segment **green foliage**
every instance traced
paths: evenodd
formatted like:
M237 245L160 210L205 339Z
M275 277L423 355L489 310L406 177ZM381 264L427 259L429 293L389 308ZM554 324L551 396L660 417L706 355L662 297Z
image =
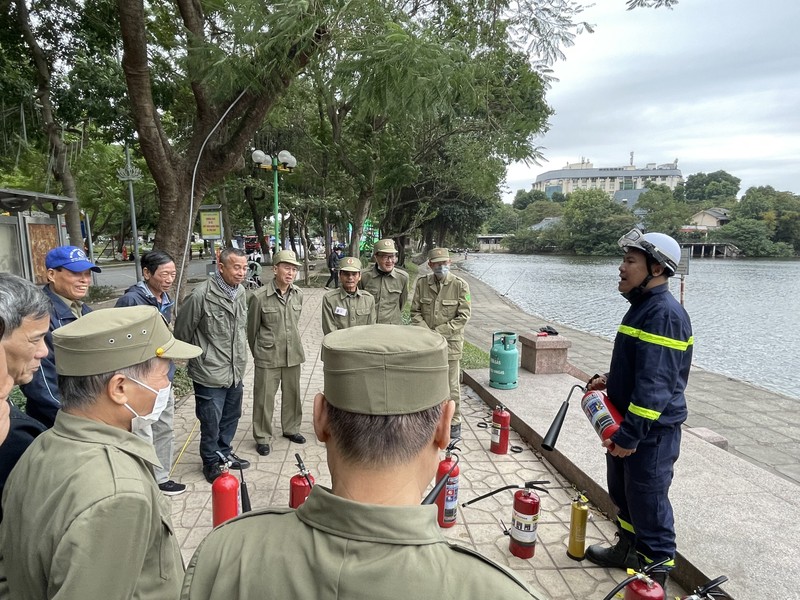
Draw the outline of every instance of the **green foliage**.
M688 202L694 202L710 200L718 203L720 200L728 198L735 198L739 192L741 180L723 170L720 170L715 172L707 174L701 172L688 176L684 187L685 193L685 197Z
M484 227L485 233L500 234L506 234L514 232L519 226L519 211L513 208L511 205L500 203L496 208L492 216L486 223Z
M549 200L544 192L537 190L523 191L525 190L518 190L513 201L512 206L519 211L524 211L531 203L538 202L549 201Z
M672 190L664 185L650 185L648 190L639 197L636 204L636 208L646 210L648 214L644 215L644 223L647 230L660 232L673 236L687 223L697 207L690 206L683 202L675 200Z
M538 224L544 219L550 217L558 217L563 216L564 210L564 204L559 204L546 199L535 201L527 206L520 216L520 222L522 227L527 227Z
M85 301L91 304L105 301L119 296L119 294L114 286L90 286L86 295Z
M186 367L183 365L177 365L172 383L173 387L173 391L176 398L183 398L193 393L193 386L191 378L188 375Z
M579 190L572 193L565 206L563 224L570 234L569 248L582 255L608 255L616 252L616 242L620 235L632 227L636 220L632 213L616 203L602 190Z
M714 231L709 237L716 240L729 241L735 244L745 256L752 257L783 256L791 256L792 252L791 246L784 243L776 244L770 240L771 233L768 223L762 220L746 218L739 218Z

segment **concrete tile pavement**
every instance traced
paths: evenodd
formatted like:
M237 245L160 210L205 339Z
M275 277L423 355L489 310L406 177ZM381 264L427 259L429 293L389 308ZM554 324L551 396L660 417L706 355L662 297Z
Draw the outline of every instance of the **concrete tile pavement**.
M534 558L524 560L511 556L500 522L510 523L513 491L506 491L466 508L459 506L457 524L444 532L449 539L471 548L515 570L530 584L543 591L553 600L600 600L625 576L623 572L598 568L587 561L576 562L566 556L571 498L576 494L569 482L527 445L516 432L512 430L510 443L523 446L523 453L498 456L489 452L489 431L478 426L490 420L490 410L472 389L462 385L464 421L462 425L460 503L500 486L538 479L550 479L550 494L542 494L542 511L538 528L539 540ZM262 457L256 453L251 431L253 368L251 362L245 376L244 407L234 443L235 452L253 463L244 473L253 509L269 506L288 506L289 478L297 472L294 455L298 451L318 483L329 486L330 479L325 460L325 447L316 441L311 424L312 398L323 384L322 365L319 355L322 337L320 311L323 289L305 289L301 325L306 358L301 377L304 394L304 416L301 431L309 441L304 445L296 445L281 437L276 438L270 456ZM212 530L211 486L203 479L198 451L198 431L192 396L178 402L175 418L176 460L172 477L187 485L187 493L171 498L173 521L184 558L188 562L201 540ZM586 538L594 541L612 539L616 527L597 511L592 510ZM279 396L275 413L276 434L280 433Z

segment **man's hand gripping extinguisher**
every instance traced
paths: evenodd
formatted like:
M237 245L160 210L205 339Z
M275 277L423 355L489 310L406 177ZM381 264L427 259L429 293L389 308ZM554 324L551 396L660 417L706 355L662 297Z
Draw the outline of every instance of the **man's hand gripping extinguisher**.
M298 508L306 499L310 493L314 483L314 479L309 470L305 466L300 454L296 452L295 457L300 471L290 479L290 499L289 504L290 508Z
M240 501L241 499L241 513L249 512L251 508L249 496L242 470L240 469L241 484L229 471L231 464L221 452L217 451L220 461L221 475L216 478L212 485L212 503L213 525L215 527L226 521L239 515Z
M534 557L540 508L540 497L534 490L550 493L540 485L550 484L549 480L528 481L523 484L507 485L482 495L462 504L462 508L468 506L478 501L508 489L517 489L514 495L514 499L511 528L504 528L504 533L510 535L509 549L512 555L525 559Z

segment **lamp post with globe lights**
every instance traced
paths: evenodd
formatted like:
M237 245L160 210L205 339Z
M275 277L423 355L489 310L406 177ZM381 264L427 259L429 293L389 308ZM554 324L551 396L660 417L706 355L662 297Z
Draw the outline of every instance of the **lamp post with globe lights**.
M270 155L260 150L254 150L251 156L254 163L261 169L273 172L274 206L273 205L274 221L275 249L276 252L280 250L279 192L279 184L278 179L279 172L290 172L297 166L297 160L288 150L282 150L276 154Z

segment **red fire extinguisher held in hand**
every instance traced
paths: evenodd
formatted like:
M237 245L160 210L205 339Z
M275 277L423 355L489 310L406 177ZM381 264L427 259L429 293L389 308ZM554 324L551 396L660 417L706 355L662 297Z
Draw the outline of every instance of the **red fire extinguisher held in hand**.
M550 480L541 480L539 481L531 481L515 485L507 485L482 495L462 504L462 507L466 507L478 501L508 489L517 489L514 495L514 500L512 518L512 527L504 532L510 535L509 550L514 556L525 559L534 557L537 535L537 529L541 504L540 497L534 490L550 493L540 485L550 484Z
M453 451L458 449L455 445L455 440L447 446L445 457L439 464L437 472L436 480L439 481L443 478L447 478L444 486L436 497L436 503L438 507L438 523L441 528L448 528L455 525L457 516L457 510L460 468L458 466L458 457L453 455Z
M229 472L230 463L221 454L221 465L220 463L221 474L214 481L212 485L212 502L213 526L215 527L226 521L239 515L240 511L239 480Z
M298 508L308 497L314 484L314 478L306 468L300 455L296 452L295 456L300 472L290 479L290 499L289 504L290 508Z
M599 436L604 441L613 436L619 430L622 418L619 412L609 399L605 393L599 390L592 390L583 395L581 402L581 407ZM613 443L611 447L613 450Z
M509 445L509 435L511 415L501 403L494 410L492 414L492 423L490 451L496 454L507 454Z

